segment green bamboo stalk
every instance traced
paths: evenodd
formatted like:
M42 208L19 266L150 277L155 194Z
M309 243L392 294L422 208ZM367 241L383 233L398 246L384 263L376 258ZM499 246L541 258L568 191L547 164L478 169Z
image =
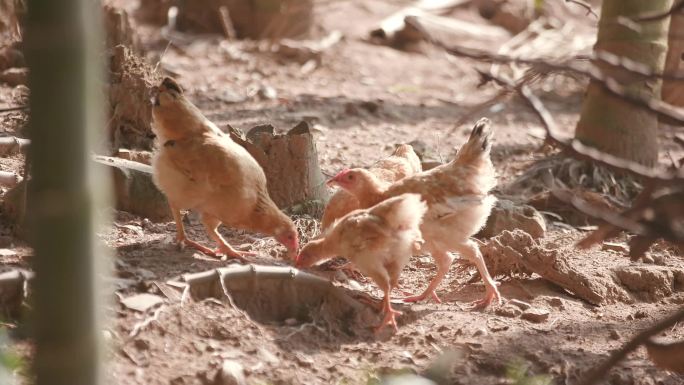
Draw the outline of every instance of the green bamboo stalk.
M591 83L588 88L575 136L580 141L610 154L651 166L656 164L658 157L657 133L658 121L656 116L646 110L634 108L616 97L608 94L598 85ZM670 19L666 17L660 21L639 23L640 30L631 29L629 24L620 21L669 10L674 0L605 0L602 7L597 41L594 50L608 52L640 62L659 72L663 71L667 50L667 38ZM661 81L656 79L643 79L603 64L601 69L627 87L628 91L647 97L659 99L661 91Z
M33 365L37 385L96 385L100 383L99 316L95 302L101 298L97 290L96 259L106 259L100 255L95 259L94 209L103 196L102 191L108 186L95 180L88 160L96 132L104 132L102 93L103 66L99 57L101 43L99 2L87 0L29 0L25 40L26 57L30 69L29 84L31 90L29 131L32 142L29 152L32 168L32 178L29 184L27 215L30 240L35 252L33 263L36 274L32 320L33 333L37 347Z

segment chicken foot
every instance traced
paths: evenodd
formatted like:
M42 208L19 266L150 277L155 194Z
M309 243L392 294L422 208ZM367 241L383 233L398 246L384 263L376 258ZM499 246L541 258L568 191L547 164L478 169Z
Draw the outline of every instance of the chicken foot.
M212 216L206 214L202 216L202 221L208 234L220 246L214 251L214 255L222 254L228 257L237 259L241 261L246 262L245 256L253 256L258 255L255 253L242 251L235 249L228 244L218 231L218 227L221 223L220 220Z
M188 239L183 225L181 213L179 209L171 205L171 209L176 225L177 232L176 239L177 243L182 250L186 246L191 247L207 255L216 256L215 251L207 247L202 245L195 241Z
M382 312L383 310L384 316L383 321L375 329L374 331L377 335L386 325L391 325L396 333L398 332L398 328L396 320L396 316L404 314L400 311L394 310L391 305L390 296L391 288L388 282L387 285L383 288L384 294Z
M496 283L490 275L478 246L473 240L470 239L454 249L461 255L476 265L478 271L484 282L486 290L486 293L484 298L473 303L473 308L476 309L484 308L490 305L495 298L500 306L502 300Z
M442 303L441 299L436 295L436 289L447 273L454 258L446 252L442 251L433 251L431 254L437 266L437 273L423 293L419 295L408 297L403 299L404 302L419 302L424 300L429 296L437 303Z

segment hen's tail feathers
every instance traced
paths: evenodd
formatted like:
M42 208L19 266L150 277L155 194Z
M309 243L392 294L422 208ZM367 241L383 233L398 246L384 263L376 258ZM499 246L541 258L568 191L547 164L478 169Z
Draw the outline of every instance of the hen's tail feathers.
M489 157L492 141L492 136L491 121L487 118L481 118L475 125L468 140L459 150L452 163L466 164L481 158Z
M371 214L381 217L395 230L413 230L418 228L427 209L427 204L421 200L420 194L411 194L407 193L402 195L385 200L374 207L370 210Z

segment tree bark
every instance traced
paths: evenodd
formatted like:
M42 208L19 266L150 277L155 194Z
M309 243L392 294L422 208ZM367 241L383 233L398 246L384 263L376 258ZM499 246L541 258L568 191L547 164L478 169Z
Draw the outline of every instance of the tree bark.
M669 31L668 44L668 51L665 67L665 73L677 73L684 74L684 12L679 12L672 15ZM680 80L664 80L662 88L662 99L668 103L677 106L684 107L684 81Z
M619 98L608 94L602 90L601 86L592 82L589 86L577 127L575 137L582 142L610 154L649 166L655 165L658 159L657 128L658 121L656 115L646 110L632 107ZM641 30L637 31L617 22L619 17L623 17L633 19L640 16L670 10L673 0L605 0L602 7L597 42L593 50L607 52L643 63L657 72L663 72L667 49L667 34L670 18L665 18L658 21L640 23ZM657 79L643 79L605 64L598 64L602 71L624 85L629 92L639 94L645 97L659 99L661 91L661 81Z
M101 10L99 2L84 0L43 1L29 0L26 24L25 47L29 67L30 105L31 116L29 130L31 141L29 152L32 168L32 178L28 188L27 223L29 227L28 236L36 254L32 261L36 274L32 322L36 351L33 366L37 385L96 385L100 383L100 353L98 343L99 329L95 301L102 302L97 291L97 265L108 258L99 251L95 259L94 208L109 186L93 173L88 161L95 142L94 134L103 132L102 96L103 68L99 60L102 43L100 27Z

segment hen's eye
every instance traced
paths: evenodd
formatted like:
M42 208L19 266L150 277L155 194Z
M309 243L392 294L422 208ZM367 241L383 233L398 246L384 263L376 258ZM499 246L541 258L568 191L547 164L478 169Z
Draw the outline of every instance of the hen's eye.
M349 174L347 178L350 180L353 180L354 178L355 177L351 174Z

